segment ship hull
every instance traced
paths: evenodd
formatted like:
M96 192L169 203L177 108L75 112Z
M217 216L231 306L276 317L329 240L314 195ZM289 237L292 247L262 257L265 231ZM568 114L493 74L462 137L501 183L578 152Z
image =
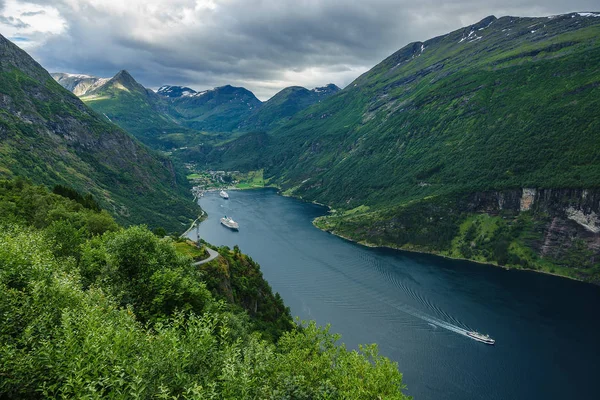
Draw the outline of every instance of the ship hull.
M221 224L227 228L228 228L232 230L237 231L239 230L239 226L236 224L237 225L232 225L228 223L221 220Z
M495 340L491 339L487 339L478 337L479 336L474 335L469 332L469 333L466 334L471 338L478 341L489 345L493 345L495 344Z

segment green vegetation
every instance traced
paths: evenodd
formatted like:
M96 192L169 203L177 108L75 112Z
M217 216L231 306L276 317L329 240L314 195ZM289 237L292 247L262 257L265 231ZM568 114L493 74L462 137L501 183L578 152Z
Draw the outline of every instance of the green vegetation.
M46 188L17 180L0 182L0 398L128 398L237 399L245 398L348 399L404 399L402 380L396 365L378 354L375 345L363 347L360 351L349 351L335 343L340 338L310 322L299 328L292 323L288 309L263 279L258 265L237 249L219 248L221 257L199 268L191 266L191 259L178 253L172 240L159 238L142 225L121 229L106 212L87 208L75 200L49 192Z
M246 173L240 173L235 175L235 180L239 182L236 185L237 188L242 189L265 188L265 183L263 173L263 169L256 171L250 171Z
M300 111L336 93L340 90L337 86L331 84L325 87L309 90L303 87L294 86L283 89L263 104L239 124L242 130L270 130L283 124Z
M471 201L468 197L440 196L413 202L396 207L373 211L365 208L333 213L328 216L317 218L313 223L319 228L368 245L385 246L414 251L429 252L445 256L499 265L509 268L528 269L565 276L594 283L600 283L600 263L596 261L590 245L594 239L583 229L576 229L576 225L558 217L551 217L544 205L534 206L530 211L522 212L508 208L487 213L468 211Z
M49 74L24 52L0 35L0 94L3 98L3 105L0 109L0 178L27 177L38 183L53 187L57 185L69 186L80 192L91 194L98 204L117 218L119 222L128 224L144 222L153 227L162 226L170 231L180 231L200 211L191 200L185 178L169 159L149 150L116 126L109 123L83 104L79 99L55 82Z
M208 254L205 249L197 247L194 243L189 240L185 240L183 241L179 241L172 243L178 253L196 261L206 258Z
M83 101L107 120L118 125L133 135L143 143L155 149L167 150L202 143L203 135L199 132L181 126L168 112L168 104L159 96L152 91L145 88L134 80L127 71L120 71L115 77L96 89L82 96Z

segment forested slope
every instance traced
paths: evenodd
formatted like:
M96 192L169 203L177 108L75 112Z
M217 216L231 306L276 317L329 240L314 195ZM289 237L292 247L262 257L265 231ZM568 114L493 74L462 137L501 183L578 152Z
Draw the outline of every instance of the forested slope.
M191 264L191 259L178 253L172 238L159 238L142 225L123 229L108 215L65 188L58 191L71 194L76 200L50 193L43 187L18 180L0 182L0 398L205 398L228 399L257 398L364 399L378 398L403 399L401 375L395 364L378 355L375 344L356 352L334 345L337 337L309 322L304 328L295 327L279 296L273 294L261 275L259 267L236 249L219 248L221 257L200 270Z

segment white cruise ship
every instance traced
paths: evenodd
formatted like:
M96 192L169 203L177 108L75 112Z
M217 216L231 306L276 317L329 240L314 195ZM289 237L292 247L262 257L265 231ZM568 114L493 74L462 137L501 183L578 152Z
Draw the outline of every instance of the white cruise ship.
M232 219L232 218L226 216L220 219L221 224L222 224L228 228L232 229L233 230L239 230L239 224Z

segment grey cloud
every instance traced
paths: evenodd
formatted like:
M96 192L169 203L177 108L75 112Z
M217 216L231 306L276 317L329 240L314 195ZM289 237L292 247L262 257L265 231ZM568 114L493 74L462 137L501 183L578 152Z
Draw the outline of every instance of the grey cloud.
M21 13L21 17L33 16L47 13L43 10L39 10L41 11L37 11L27 12Z
M412 41L428 39L476 22L489 15L537 16L578 11L594 11L598 0L572 0L567 4L562 0L436 0L373 0L369 1L321 0L302 2L295 0L278 0L266 1L232 0L219 5L216 9L203 11L202 20L174 37L170 37L171 30L177 28L186 9L194 6L194 1L180 0L164 8L161 14L153 16L165 26L152 37L134 34L127 16L108 15L92 7L74 10L59 1L32 0L37 3L56 6L70 26L66 34L49 38L43 46L34 50L34 56L49 69L109 76L121 69L127 69L146 86L157 87L163 84L182 84L201 89L229 83L244 85L265 99L287 84L320 85L333 81L340 86L346 85L361 72L371 67L390 54ZM310 70L323 73L322 80L309 74Z
M0 24L4 24L16 28L27 28L31 26L20 19L10 16L8 17L0 16Z

